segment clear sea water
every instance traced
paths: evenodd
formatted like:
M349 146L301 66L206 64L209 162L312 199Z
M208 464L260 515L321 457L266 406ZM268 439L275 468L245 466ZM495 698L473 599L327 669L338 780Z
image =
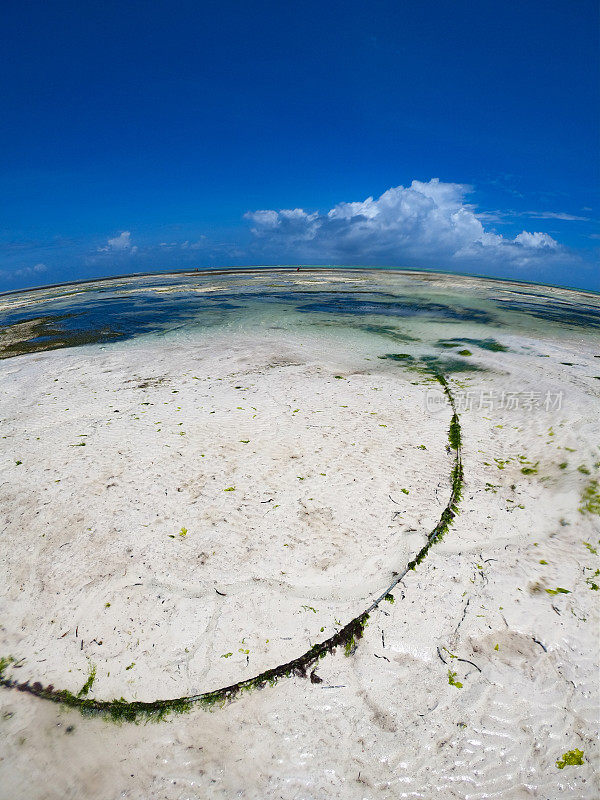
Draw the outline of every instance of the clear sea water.
M270 269L176 273L99 280L0 295L0 346L7 333L21 340L20 346L4 351L3 356L81 344L114 342L142 337L167 337L202 336L204 332L277 329L319 332L351 330L386 338L396 351L420 355L460 346L491 349L513 335L537 339L590 338L600 344L600 294L439 273L387 270L343 269Z

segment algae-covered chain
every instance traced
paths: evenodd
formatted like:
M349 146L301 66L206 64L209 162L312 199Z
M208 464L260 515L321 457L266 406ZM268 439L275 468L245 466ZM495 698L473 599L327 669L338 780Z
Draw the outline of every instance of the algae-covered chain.
M444 375L425 364L424 368L442 387L452 409L452 417L448 436L450 447L454 452L454 462L451 475L451 495L438 523L428 536L425 544L418 553L394 579L392 583L360 614L326 640L313 646L302 655L286 663L265 671L256 676L217 690L183 697L145 702L120 699L105 701L74 694L66 690L55 689L52 685L45 686L39 682L18 682L5 674L13 659L0 657L0 686L12 688L55 703L78 709L85 714L102 716L117 721L136 722L140 720L160 721L170 713L181 713L189 711L197 704L206 709L222 706L241 693L274 684L282 678L294 675L306 678L309 669L328 654L343 646L346 656L352 655L362 636L370 614L385 600L393 599L392 591L403 579L410 570L414 570L423 560L432 546L442 539L452 523L457 512L463 485L463 474L461 456L461 430L453 396Z

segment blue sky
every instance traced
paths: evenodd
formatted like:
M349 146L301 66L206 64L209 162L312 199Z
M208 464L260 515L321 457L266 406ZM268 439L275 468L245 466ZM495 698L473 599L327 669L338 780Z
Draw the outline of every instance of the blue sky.
M460 2L253 2L21 2L4 6L0 70L3 123L0 127L0 290L133 271L203 266L292 263L374 264L436 268L599 289L600 205L598 195L598 14L596 1Z

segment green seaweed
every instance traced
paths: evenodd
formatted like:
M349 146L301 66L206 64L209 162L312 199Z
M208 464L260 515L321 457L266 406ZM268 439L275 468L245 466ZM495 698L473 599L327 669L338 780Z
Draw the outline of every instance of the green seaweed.
M458 415L454 413L451 420L448 436L451 447L456 450L461 447L461 430Z
M461 682L456 680L456 677L457 673L450 670L448 670L448 683L453 686L457 688L463 688L463 683Z
M78 693L77 697L81 697L87 695L92 687L96 677L96 666L91 664L88 677L84 684Z
M556 765L558 769L562 769L566 766L578 766L584 764L584 752L576 748L563 754L562 758L556 761Z
M582 493L579 509L581 513L588 513L598 515L600 515L600 488L597 480L593 479L587 484Z
M536 464L532 466L526 466L521 468L521 470L522 474L527 475L537 474L538 472L537 466L539 462L536 462Z
M291 676L306 677L308 669L319 660L342 646L346 655L352 655L362 635L369 616L368 612L364 612L323 642L315 645L301 656L287 663L266 671L254 677L214 691L185 697L148 702L128 701L122 698L106 701L76 696L67 690L57 690L52 686L43 686L39 681L31 684L27 681L22 684L4 675L13 658L0 658L0 685L9 688L13 688L70 708L77 708L82 714L100 716L116 722L162 721L169 713L184 713L190 711L196 703L208 711L216 706L221 707L235 698L239 693L274 685L282 678Z

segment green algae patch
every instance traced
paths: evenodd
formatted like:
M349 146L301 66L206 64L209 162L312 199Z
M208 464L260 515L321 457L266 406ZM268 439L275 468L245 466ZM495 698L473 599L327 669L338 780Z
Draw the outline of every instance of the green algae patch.
M456 680L457 673L450 670L448 670L448 683L453 686L459 689L463 688L463 683Z
M538 464L536 463L535 465L531 466L526 466L521 468L521 473L525 475L531 475L539 473L537 468Z
M448 436L451 447L456 450L461 447L461 430L458 416L455 412L451 420Z
M77 697L87 696L89 692L93 685L96 677L96 666L91 664L88 677L84 684L78 693Z
M587 484L582 493L579 509L581 513L588 513L596 515L600 515L600 488L597 480L593 479Z
M566 766L579 766L584 764L584 752L576 748L563 754L562 758L556 761L556 766L558 769L562 769Z
M356 620L356 624L345 638L343 643L345 656L349 657L355 652L358 642L363 635L369 616L368 612Z
M14 660L12 656L5 657L0 657L0 682L4 678L4 674L6 670Z
M557 587L556 589L550 589L546 588L545 590L548 594L552 595L563 594L567 594L571 593L570 590L565 589L561 587Z

